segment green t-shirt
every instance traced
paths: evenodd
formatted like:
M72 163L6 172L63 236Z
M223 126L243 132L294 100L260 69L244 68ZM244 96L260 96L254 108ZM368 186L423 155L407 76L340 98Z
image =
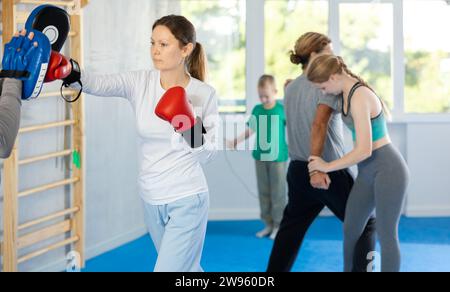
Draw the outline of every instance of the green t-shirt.
M255 107L247 124L256 134L256 146L253 152L253 156L255 160L263 161L284 162L288 160L288 146L286 142L286 119L283 105L281 103L277 102L274 108L267 110L262 104Z

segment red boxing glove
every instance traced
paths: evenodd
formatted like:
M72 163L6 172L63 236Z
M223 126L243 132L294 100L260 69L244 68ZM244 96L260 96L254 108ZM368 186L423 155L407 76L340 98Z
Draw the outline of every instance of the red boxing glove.
M54 51L52 51L45 79L45 83L52 82L56 80L60 80L64 79L68 77L72 71L72 67L71 63L66 57L59 53Z
M155 110L156 115L162 119L169 122L174 127L177 132L182 132L191 129L196 123L194 113L192 106L189 102L186 95L185 89L181 87L173 87L166 91L159 102Z
M184 88L180 87L173 87L166 91L166 92L162 97L155 109L155 114L163 120L167 121L174 127L177 132L182 134L182 135L192 148L196 148L202 146L204 143L203 135L206 131L203 126L202 121L199 117L196 118L193 108L188 99Z

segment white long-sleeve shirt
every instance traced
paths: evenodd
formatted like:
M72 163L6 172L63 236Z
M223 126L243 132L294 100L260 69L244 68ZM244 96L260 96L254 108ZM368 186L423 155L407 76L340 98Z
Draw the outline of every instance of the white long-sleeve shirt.
M185 142L181 135L175 132L171 124L158 118L155 113L155 108L165 91L161 86L159 70L132 72L114 75L95 76L82 72L83 92L98 96L113 96L126 98L131 104L134 111L139 138L140 158L139 184L141 196L145 202L154 205L164 205L189 196L208 191L207 182L201 165L212 160L217 150L218 113L217 98L214 88L192 77L189 84L185 89L188 97L194 107L195 114L202 119L207 133L205 137L205 144L201 147L193 149Z

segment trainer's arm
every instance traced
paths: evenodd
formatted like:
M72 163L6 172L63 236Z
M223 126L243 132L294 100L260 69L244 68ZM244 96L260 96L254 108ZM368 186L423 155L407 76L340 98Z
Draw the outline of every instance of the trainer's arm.
M1 87L0 108L0 158L7 158L9 157L14 146L20 125L21 105L22 81L14 79L2 79L0 87Z
M319 104L314 121L312 126L311 135L311 156L317 156L321 157L323 152L325 142L327 135L328 125L333 112L332 108L324 104Z

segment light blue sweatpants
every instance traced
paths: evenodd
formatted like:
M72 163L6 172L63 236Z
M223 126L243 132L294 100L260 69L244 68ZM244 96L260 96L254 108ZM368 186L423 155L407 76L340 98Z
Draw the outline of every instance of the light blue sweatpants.
M144 202L145 212L145 219L148 230L158 253L157 261L154 270L156 272L204 272L200 264L206 232L208 218L209 202L209 193L202 193L200 194L187 197L166 205L151 205Z

